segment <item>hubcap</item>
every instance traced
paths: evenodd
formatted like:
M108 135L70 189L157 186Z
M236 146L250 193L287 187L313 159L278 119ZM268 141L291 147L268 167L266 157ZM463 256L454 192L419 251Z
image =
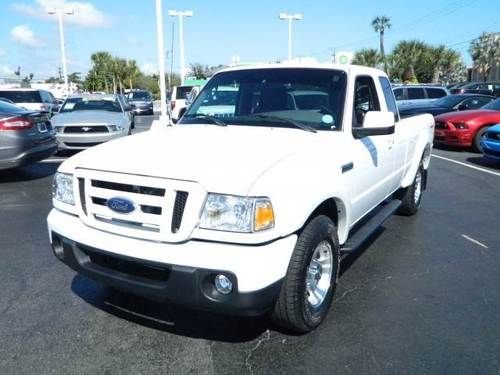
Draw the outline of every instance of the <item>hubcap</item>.
M322 241L317 246L314 251L313 255L307 270L306 283L306 290L308 302L312 308L317 308L322 304L327 294L331 284L331 280L333 269L333 257L331 245L328 241Z
M419 201L421 196L422 188L422 176L420 170L415 177L414 197L414 203L417 204L418 204Z

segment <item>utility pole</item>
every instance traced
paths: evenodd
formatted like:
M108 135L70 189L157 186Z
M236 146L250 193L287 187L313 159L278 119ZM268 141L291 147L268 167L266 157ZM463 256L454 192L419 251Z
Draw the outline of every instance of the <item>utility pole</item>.
M160 97L160 105L161 111L159 119L160 123L167 123L168 125L168 120L166 104L166 98L165 75L165 55L164 48L163 29L162 6L162 0L156 0L156 9L157 31L157 41L158 57L159 75Z
M279 18L282 20L288 20L288 61L290 62L292 59L292 21L295 20L302 20L303 18L302 14L294 14L280 13Z
M179 51L180 55L180 65L181 85L184 84L185 77L186 73L185 63L184 48L183 22L183 17L193 17L193 11L183 11L169 10L168 14L172 17L179 16L179 39L180 47Z
M67 70L66 61L66 57L64 37L63 26L63 14L68 15L73 15L75 11L71 10L64 10L60 8L56 9L50 9L46 11L50 15L56 14L58 17L60 40L62 60L62 64L64 80L65 85L66 95L69 96L69 90Z

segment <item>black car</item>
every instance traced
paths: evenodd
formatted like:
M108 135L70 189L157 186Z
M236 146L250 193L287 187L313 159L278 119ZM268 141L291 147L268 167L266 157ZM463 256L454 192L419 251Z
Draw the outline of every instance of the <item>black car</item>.
M134 90L129 92L126 96L129 102L132 107L133 113L138 115L145 114L152 115L154 114L153 105L153 98L150 92L145 90Z
M450 95L439 99L427 105L408 105L399 107L400 116L403 118L419 114L428 113L434 116L444 113L456 111L477 109L498 98L494 96L488 95L466 94L458 94L456 95Z
M487 95L500 96L500 82L472 82L450 89L451 94L464 94L466 93Z

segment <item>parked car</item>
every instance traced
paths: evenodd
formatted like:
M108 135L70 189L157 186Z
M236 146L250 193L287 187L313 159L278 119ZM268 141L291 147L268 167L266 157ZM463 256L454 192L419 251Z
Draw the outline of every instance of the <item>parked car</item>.
M46 113L36 112L27 110L0 100L0 169L7 169L14 168L33 163L46 158L57 152L57 144L55 135L48 116Z
M436 100L450 94L446 87L440 86L418 85L403 85L401 86L394 86L393 90L395 95L398 106L400 109L407 105L420 104L428 104Z
M491 95L496 96L500 96L500 82L472 82L466 84L459 87L453 88L449 91L453 94L473 93L478 94Z
M0 97L0 101L6 102L10 104L14 104L15 106L15 104L12 100L2 97Z
M168 110L171 121L175 124L182 116L186 110L186 100L193 86L174 86L171 93L169 107L168 105Z
M28 110L47 113L51 116L54 112L54 105L57 109L57 102L54 96L48 91L39 89L25 88L13 88L11 89L0 89L0 97L8 99L15 103L15 104Z
M148 115L154 115L153 104L153 98L150 92L145 90L133 90L128 92L126 96L128 100L132 107L133 113L137 115L145 114Z
M91 147L104 142L131 134L131 129L132 123L128 114L122 104L117 95L87 95L83 96L76 96L68 98L62 106L58 114L54 116L52 121L56 134L60 150L72 149L82 149Z
M481 141L481 146L483 154L485 157L493 159L500 161L500 123L490 127L483 137Z
M405 215L413 215L418 211L426 185L433 135L434 118L426 114L400 120L389 80L383 71L367 67L311 64L292 67L275 64L267 66L232 68L218 72L211 78L176 126L163 128L98 146L70 158L60 165L53 184L53 208L48 217L48 231L55 256L81 274L127 292L170 303L238 315L256 315L269 313L277 324L298 332L309 332L321 324L334 300L341 255L353 252L396 210ZM289 109L288 92L307 91L327 93L326 106L319 109ZM219 88L235 87L238 100L231 116L219 117L218 109L232 107L233 95L227 95L227 103L217 101L210 117L207 103Z
M489 127L500 122L500 99L497 99L489 103L479 109L459 112L446 113L435 117L435 132L434 143L438 145L444 145L462 147L470 147L477 152L482 152L481 139L488 130Z
M457 95L449 95L441 98L429 104L419 104L403 106L400 109L400 113L401 117L406 117L424 113L428 113L434 116L445 113L450 112L468 110L477 109L496 99L496 97L488 95L468 94L459 94Z
M135 129L135 116L134 109L132 105L129 101L126 95L121 94L117 94L118 99L120 100L121 104L129 119L131 123L131 129Z

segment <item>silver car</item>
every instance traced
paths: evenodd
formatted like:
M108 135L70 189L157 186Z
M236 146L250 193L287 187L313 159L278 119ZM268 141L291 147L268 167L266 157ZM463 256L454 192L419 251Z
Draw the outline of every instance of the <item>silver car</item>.
M52 124L55 130L60 150L83 149L114 139L129 135L131 134L132 121L123 104L117 95L86 95L82 96L74 96L67 99L62 106L59 112L52 119Z

